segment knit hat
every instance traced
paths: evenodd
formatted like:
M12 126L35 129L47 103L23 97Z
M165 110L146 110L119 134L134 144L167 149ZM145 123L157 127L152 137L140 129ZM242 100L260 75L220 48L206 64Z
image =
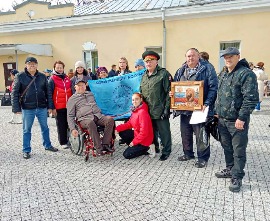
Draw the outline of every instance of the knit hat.
M14 76L19 73L16 69L14 69L10 71L10 74L14 75Z
M77 61L75 64L75 70L79 67L83 67L85 70L85 63L82 61Z
M135 62L135 67L140 66L146 67L145 66L143 59L137 59Z
M97 71L98 75L101 71L107 72L105 73L108 73L108 69L107 71L106 67L98 67Z

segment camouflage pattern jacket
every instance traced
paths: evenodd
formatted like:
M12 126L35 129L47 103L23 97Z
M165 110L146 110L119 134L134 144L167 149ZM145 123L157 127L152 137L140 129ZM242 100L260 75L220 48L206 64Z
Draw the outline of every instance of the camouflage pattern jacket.
M246 121L250 116L256 105L259 101L258 87L257 82L256 76L252 70L250 70L247 62L244 58L238 62L238 63L234 69L231 73L226 72L222 72L219 77L219 86L218 93L216 101L215 109L215 113L221 118L231 121L235 121L238 119L242 121Z

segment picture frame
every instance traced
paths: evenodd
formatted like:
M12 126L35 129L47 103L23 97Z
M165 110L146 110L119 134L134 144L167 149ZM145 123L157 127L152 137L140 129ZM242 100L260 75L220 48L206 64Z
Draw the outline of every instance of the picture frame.
M176 110L189 110L187 111L201 110L203 106L203 92L204 94L203 86L204 81L182 81L178 82L172 82L171 85L171 90L173 94L171 98L171 109Z

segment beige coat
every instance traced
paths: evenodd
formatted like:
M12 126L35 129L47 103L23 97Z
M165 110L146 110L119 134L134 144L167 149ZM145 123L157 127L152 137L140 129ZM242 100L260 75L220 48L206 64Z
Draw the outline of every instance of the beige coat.
M71 96L68 101L67 106L67 116L68 124L71 132L75 127L75 118L79 121L86 119L94 120L95 115L98 119L102 117L101 111L97 105L94 96L92 92L86 91L86 92L82 94L78 94L76 93Z
M264 80L267 80L268 78L267 74L261 69L259 67L255 67L253 70L254 73L256 74L258 86L259 97L259 101L262 101L263 100L264 90Z

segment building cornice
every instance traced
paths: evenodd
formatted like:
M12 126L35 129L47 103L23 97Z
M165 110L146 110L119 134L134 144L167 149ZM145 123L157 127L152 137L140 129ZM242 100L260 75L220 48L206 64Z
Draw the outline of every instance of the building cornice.
M126 24L133 24L155 22L161 21L162 15L161 9L157 9L153 10L148 10L124 12L120 13L96 14L79 16L63 17L48 19L40 19L28 21L17 22L0 24L0 35L8 35L16 33L24 33L66 30L67 29L77 29L85 27L97 27L112 26ZM263 12L270 12L270 0L239 0L237 1L231 1L200 5L170 8L165 9L165 18L167 21L172 20L177 20L199 18L221 16L227 15L244 14Z

